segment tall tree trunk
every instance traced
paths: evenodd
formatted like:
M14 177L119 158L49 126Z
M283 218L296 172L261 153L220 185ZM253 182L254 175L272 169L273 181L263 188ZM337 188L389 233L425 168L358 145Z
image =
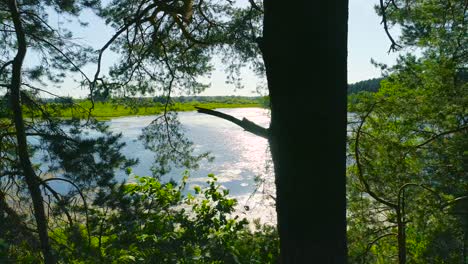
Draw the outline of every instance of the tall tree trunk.
M56 263L51 253L47 229L47 221L43 204L42 195L39 186L39 182L29 158L25 128L20 100L21 74L23 62L27 49L25 35L17 5L16 0L9 0L8 4L12 18L16 33L18 45L18 51L13 61L12 68L12 76L10 88L11 103L14 116L14 120L17 140L17 150L27 186L30 193L33 205L35 218L43 255L46 264Z
M281 263L346 263L346 200L345 195L346 143L347 34L348 0L295 0L286 2L277 0L264 0L264 27L263 38L260 43L265 63L271 103L270 143L276 176L278 224L280 236Z
M463 235L464 233L463 242L463 254L462 252L463 262L464 264L468 264L468 215L466 211L463 215L462 213L462 217L464 217L463 226Z
M398 263L401 264L406 264L406 225L403 218L401 209L399 206L397 209L397 223L398 237L397 235L398 243Z
M407 253L406 244L406 230L405 207L405 188L409 184L404 184L400 189L398 196L398 202L396 208L395 207L397 222L397 234L398 256L398 264L406 264Z

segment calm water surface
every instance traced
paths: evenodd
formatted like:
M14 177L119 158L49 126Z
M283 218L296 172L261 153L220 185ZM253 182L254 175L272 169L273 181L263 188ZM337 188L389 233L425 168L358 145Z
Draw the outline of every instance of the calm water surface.
M207 175L211 173L216 175L221 188L229 189L230 195L239 201L236 214L240 214L248 218L260 218L262 222L275 224L276 220L276 214L274 208L274 202L271 196L275 196L273 169L267 140L245 131L238 126L228 121L208 115L195 112L179 112L179 118L186 135L195 144L195 151L199 153L209 151L214 158L214 162L202 161L199 169L190 171L190 175L187 186L187 190L193 190L193 186L206 186ZM130 158L137 158L140 162L132 168L132 175L151 176L151 166L154 161L154 153L145 149L142 143L138 138L143 130L157 116L134 116L113 119L108 122L112 131L122 133L122 140L127 144L123 149L123 154ZM268 127L270 121L268 110L257 108L239 108L235 109L218 109L216 110L240 118L246 118L264 127ZM168 175L164 176L163 180L175 179L180 180L185 169L173 169ZM120 171L117 178L131 182L133 178ZM256 177L263 179L262 183L255 182ZM61 182L55 187L66 188Z
M215 174L223 188L229 189L231 195L239 200L238 212L250 218L261 218L263 222L274 222L275 215L269 195L274 195L272 168L269 168L271 158L269 153L267 140L249 133L232 123L219 118L195 112L180 112L179 117L187 136L195 145L196 152L204 152L209 151L215 158L213 162L202 161L198 170L190 171L190 176L187 187L190 191L196 185L204 185L207 180L207 175L211 173ZM139 117L124 117L110 120L109 124L112 131L122 133L122 140L127 144L122 151L128 158L138 158L139 162L132 170L133 174L142 176L151 175L150 167L154 160L153 153L145 148L138 138L144 129L156 116L141 116ZM244 117L267 128L270 121L267 110L258 108L238 108L236 109L219 109L217 110L241 119ZM184 169L175 169L164 178L167 179L172 178L177 180L181 178ZM258 175L267 182L258 185L254 180ZM123 173L118 177L126 177ZM245 210L246 205L250 210Z

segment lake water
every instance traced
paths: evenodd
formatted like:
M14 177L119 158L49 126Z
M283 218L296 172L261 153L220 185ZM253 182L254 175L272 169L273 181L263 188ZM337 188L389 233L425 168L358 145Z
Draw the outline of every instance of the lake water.
M232 194L237 195L249 193L253 190L253 177L265 172L265 161L270 158L267 149L267 140L254 135L232 123L219 118L195 112L180 112L179 117L186 135L194 144L197 153L209 151L215 158L213 162L202 162L200 168L196 171L191 171L191 182L205 182L209 173L217 175L220 182L231 190ZM140 162L132 171L135 175L151 175L150 167L154 160L152 151L144 149L143 144L137 139L144 127L146 127L156 116L141 116L139 117L131 117L117 118L108 122L112 131L122 133L122 140L127 143L122 152L128 157L138 158ZM263 126L268 126L269 120L266 110L257 108L249 108L245 109L219 109L217 110L240 118L245 117ZM183 169L175 169L165 177L179 179Z
M200 163L200 168L196 170L191 170L186 190L193 190L193 186L206 186L207 175L211 173L216 175L221 188L229 189L230 195L238 200L237 214L241 214L249 219L260 218L263 223L276 223L276 214L274 208L274 201L270 196L275 196L274 177L270 154L267 140L245 131L240 127L230 122L220 118L195 112L179 112L179 119L188 138L194 143L196 152L200 153L209 151L214 158L213 162L204 161ZM113 119L107 122L113 132L122 133L122 139L126 144L122 151L129 158L137 158L140 162L132 168L132 175L151 176L151 166L154 161L154 153L145 149L142 143L138 138L141 134L143 129L157 116L133 116ZM268 127L270 120L268 110L259 108L236 108L232 109L218 109L216 110L241 119L246 118L264 127ZM179 181L185 169L173 169L168 175L164 176L163 180L174 179ZM132 176L128 177L124 172L120 172L117 177L132 182ZM54 187L59 189L71 187L65 183L57 182ZM261 183L254 181L257 177L261 179ZM38 141L31 137L33 144ZM348 115L349 120L354 116ZM39 161L39 156L34 158Z
M228 121L208 115L195 112L179 112L179 118L187 137L194 143L196 152L204 152L209 151L214 158L214 162L202 161L199 169L190 172L187 188L192 191L195 185L204 186L208 179L207 175L211 173L215 174L221 187L229 189L230 195L239 200L238 211L249 218L261 218L262 222L275 222L276 217L272 205L273 201L269 195L274 195L273 175L271 165L271 160L267 140L245 131L240 127ZM156 116L138 116L132 117L115 118L109 121L110 129L115 132L122 132L122 140L127 143L122 152L129 158L139 158L139 164L133 167L132 173L139 176L151 175L150 167L154 160L152 152L145 149L138 137L143 130ZM236 108L234 109L218 109L216 110L236 117L240 119L246 118L264 127L268 127L270 120L267 109L255 108ZM184 169L175 169L164 177L168 178L180 179ZM257 176L264 180L263 184L258 184L254 181ZM248 210L244 210L247 205Z
M273 200L270 195L275 196L274 179L271 164L271 159L267 140L245 131L240 127L226 120L208 115L195 112L179 112L179 119L186 136L194 143L196 153L209 152L214 158L213 162L201 161L199 169L189 171L190 176L187 182L186 190L190 191L196 186L206 186L207 175L211 173L216 176L221 187L230 190L230 196L239 200L236 213L249 219L260 218L263 223L276 223L276 217ZM121 140L127 144L122 150L123 154L129 158L137 158L140 162L133 167L130 177L123 172L118 172L117 178L129 182L134 179L131 175L146 176L151 176L151 166L154 161L154 153L144 148L143 143L137 138L142 134L142 130L154 120L157 116L133 116L113 119L107 122L111 131L122 134ZM259 108L237 108L233 109L218 109L216 110L240 118L246 118L264 127L268 127L270 121L268 110ZM185 169L179 168L162 177L162 181L171 179L180 180ZM53 186L58 191L72 188L67 183L59 182L53 182ZM36 144L37 139L30 137L31 143ZM262 183L256 182L255 178L263 179ZM41 153L32 160L39 160ZM47 164L43 163L42 167L46 168Z

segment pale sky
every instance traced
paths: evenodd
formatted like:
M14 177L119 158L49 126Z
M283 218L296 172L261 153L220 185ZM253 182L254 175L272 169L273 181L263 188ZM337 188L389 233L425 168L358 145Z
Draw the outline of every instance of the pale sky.
M374 11L373 6L378 3L378 0L349 0L349 21L348 44L348 83L352 83L380 76L380 71L373 66L370 62L371 58L379 62L392 65L398 55L388 53L390 43L385 34L383 27L380 23L380 19ZM225 83L226 77L221 63L215 58L213 63L216 69L212 74L209 82L212 86L200 95L238 95L253 96L258 95L255 91L257 86L261 81L254 74L247 70L242 72L244 88L236 91L233 86ZM112 35L113 29L106 26L102 20L89 12L85 12L80 19L91 24L87 27L83 28L74 25L72 28L74 35L77 40L90 45L97 49L101 47ZM88 91L77 88L79 86L70 78L58 88L49 87L51 91L64 96L83 97L87 95ZM107 68L112 65L117 57L107 50L103 60L103 69ZM84 67L83 71L92 76L95 69L95 64ZM56 17L51 17L49 22L53 25L65 19ZM397 35L395 29L392 34ZM26 62L35 60L30 58ZM30 52L28 56L34 56Z

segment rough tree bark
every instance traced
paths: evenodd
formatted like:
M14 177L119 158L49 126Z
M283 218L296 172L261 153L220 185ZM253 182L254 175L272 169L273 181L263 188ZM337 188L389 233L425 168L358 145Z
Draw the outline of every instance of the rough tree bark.
M17 142L17 151L22 169L24 174L26 183L31 196L37 228L41 245L41 249L44 256L45 264L55 263L50 247L47 229L47 221L43 204L42 195L39 187L40 183L29 158L25 129L20 99L20 94L22 67L27 48L25 35L17 5L16 0L9 0L8 5L16 33L18 45L18 50L12 65L12 74L10 87L10 96L12 111L13 111Z
M199 112L216 116L232 122L252 133L269 139L275 170L277 194L276 201L280 239L281 263L346 263L347 254L346 241L346 139L347 111L346 107L347 71L347 34L348 0L322 0L318 1L296 0L287 2L271 0L264 0L264 36L258 40L264 60L271 103L271 125L267 130L245 119L241 120L213 110L198 109Z
M303 0L285 1L264 0L264 30L260 45L265 63L271 106L270 145L276 174L278 226L280 237L281 263L346 263L346 191L345 187L346 153L346 134L347 40L348 0L329 0L311 1Z

